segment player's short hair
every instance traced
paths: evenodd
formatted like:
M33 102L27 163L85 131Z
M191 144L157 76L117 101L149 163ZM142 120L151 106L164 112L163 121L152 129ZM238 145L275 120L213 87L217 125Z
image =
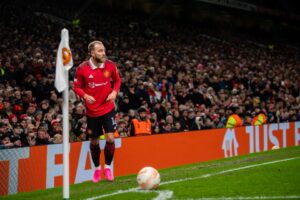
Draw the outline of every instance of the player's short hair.
M91 52L94 48L95 44L98 44L103 45L103 43L101 41L97 40L95 41L91 41L93 42L89 43L88 48L88 52L91 53Z

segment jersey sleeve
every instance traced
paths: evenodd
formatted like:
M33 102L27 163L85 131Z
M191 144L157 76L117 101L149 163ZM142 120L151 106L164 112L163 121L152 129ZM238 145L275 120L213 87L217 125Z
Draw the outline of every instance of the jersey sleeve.
M83 97L85 93L83 89L84 87L84 79L81 67L79 66L76 70L74 81L74 92L82 98L83 98Z
M118 71L116 65L114 65L113 74L112 73L112 78L114 82L113 89L115 91L118 93L121 85L121 79Z

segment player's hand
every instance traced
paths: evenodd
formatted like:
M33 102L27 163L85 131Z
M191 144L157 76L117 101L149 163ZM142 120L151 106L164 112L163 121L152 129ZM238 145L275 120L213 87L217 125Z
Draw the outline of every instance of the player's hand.
M106 100L106 101L110 101L114 102L116 98L117 94L117 92L113 90L108 96Z
M85 101L91 104L95 103L96 102L95 98L87 94L85 94L84 97Z

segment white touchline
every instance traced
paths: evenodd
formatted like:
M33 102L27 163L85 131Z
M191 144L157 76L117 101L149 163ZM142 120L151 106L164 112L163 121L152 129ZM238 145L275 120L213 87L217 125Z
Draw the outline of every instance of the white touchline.
M159 185L165 185L175 183L192 180L206 178L213 176L227 173L242 170L261 166L273 164L292 160L299 159L300 157L292 157L294 158L290 158L273 161L257 164L255 164L237 168L225 170L218 172L209 174L205 174L197 177L180 179L169 181L163 182ZM147 192L142 190L138 188L132 188L125 190L121 190L108 194L101 195L85 199L86 200L94 200L103 198L131 192ZM162 194L160 193L164 191L154 190L152 191L147 191L150 192L155 192L159 193L159 196L154 199L157 200L163 200L168 199L172 197L173 193L172 191L164 190L165 191L172 192L172 196L169 196L170 193L166 195L164 199L160 198L161 199L156 199ZM216 198L204 198L203 200L207 199L208 200L213 200ZM233 198L235 197L230 198L230 196L228 200L234 199ZM239 197L234 198L239 200ZM276 197L275 197L275 199L281 199ZM226 200L226 196L225 198L221 198ZM294 196L289 196L292 197L296 197ZM249 197L245 197L243 198L247 198ZM287 198L289 197L288 195ZM268 197L263 197L266 198Z
M242 167L226 170L214 173L209 174L205 174L197 177L189 178L180 179L169 181L164 182L159 185L163 185L170 184L180 182L192 180L202 178L207 178L213 176L222 174L230 172L238 171L240 170L247 169L260 166L272 164L282 162L298 159L300 158L300 157L293 157L295 158L291 158L279 160L267 162L259 164L255 164Z

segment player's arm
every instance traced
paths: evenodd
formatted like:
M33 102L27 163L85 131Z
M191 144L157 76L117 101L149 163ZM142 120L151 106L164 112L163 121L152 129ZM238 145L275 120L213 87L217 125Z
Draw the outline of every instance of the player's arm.
M74 92L79 96L82 98L84 97L85 93L83 89L84 87L84 80L82 72L80 67L81 66L77 67L74 80Z
M121 79L117 69L115 65L114 72L112 73L112 77L114 84L113 91L108 95L107 100L108 101L114 101L116 98L121 85Z
M83 87L84 89L84 83L85 85L84 79L81 68L80 69L80 65L76 70L74 81L74 92L82 98L89 103L94 103L96 100L91 96L85 93Z
M121 79L118 71L116 66L115 65L115 70L112 77L113 77L114 85L114 86L113 90L116 91L117 94L119 90L121 85Z

